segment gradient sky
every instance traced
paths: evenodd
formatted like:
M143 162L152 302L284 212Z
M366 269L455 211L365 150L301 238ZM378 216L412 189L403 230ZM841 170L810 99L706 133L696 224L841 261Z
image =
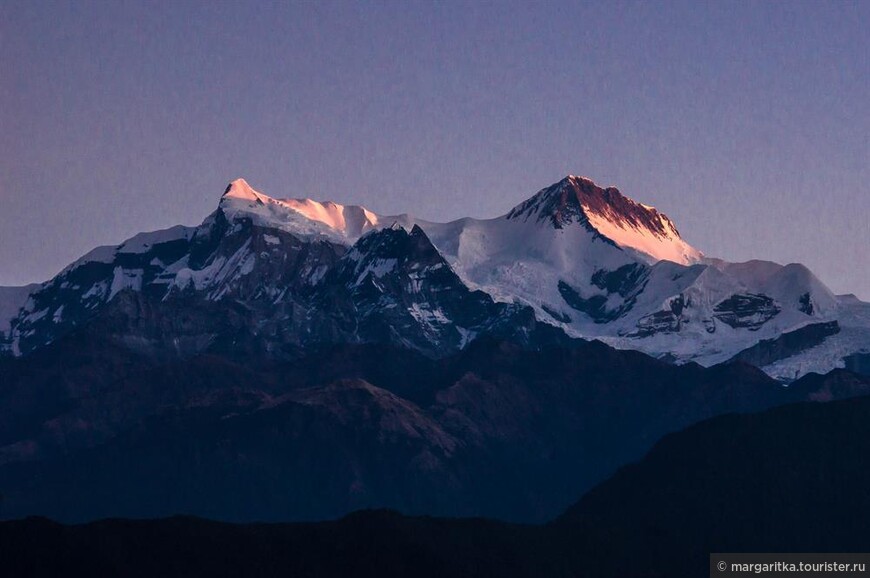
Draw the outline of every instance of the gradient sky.
M199 222L214 209L227 182L241 175L263 193L362 204L382 213L410 212L430 220L496 216L568 173L588 176L669 214L687 240L707 254L737 261L755 258L805 263L836 292L870 296L870 2L472 2L105 2L0 2L0 285L42 281L94 246L117 243L139 231Z

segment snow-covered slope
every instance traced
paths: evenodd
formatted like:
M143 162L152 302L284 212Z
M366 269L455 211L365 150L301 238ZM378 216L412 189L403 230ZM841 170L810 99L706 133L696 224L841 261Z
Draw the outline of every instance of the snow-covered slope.
M652 268L650 279L632 311L613 323L595 332L596 336L615 347L638 349L655 356L666 356L677 361L696 361L707 366L726 361L759 341L772 339L805 326L836 320L838 309L829 307L815 311L803 310L800 298L788 299L787 290L776 294L765 293L763 284L747 284L712 266L696 265L685 271L662 262ZM812 292L812 284L798 286L802 294L810 293L812 301L822 301L827 290L818 299Z
M210 302L239 302L249 309L276 307L268 321L269 331L306 333L286 339L304 341L330 325L311 313L313 295L333 295L346 322L358 315L363 303L369 318L400 323L406 334L393 337L425 351L425 338L409 337L424 311L455 311L438 322L437 340L462 345L472 338L468 327L496 326L475 316L481 311L502 311L468 297L469 306L441 303L437 288L420 294L412 254L401 257L411 273L385 284L381 277L396 274L393 261L378 257L365 266L373 294L359 292L359 275L337 272L366 246L365 238L385 229L402 229L432 245L456 279L448 284L452 291L481 290L496 302L531 308L538 319L574 337L597 338L619 348L636 349L678 362L695 361L709 366L736 357L762 360L767 372L784 379L843 365L843 356L870 349L870 304L835 297L805 266L757 261L733 263L707 257L687 243L667 215L630 199L613 187L601 188L585 177L569 176L533 195L501 217L434 223L407 215L383 216L360 206L266 196L239 178L226 188L216 211L197 228L181 227L138 235L119 246L97 248L37 288L0 290L0 350L18 355L41 345L84 322L123 291L139 292L164 301L188 295ZM334 338L350 339L346 328L330 330ZM449 324L474 317L475 322L451 328ZM407 317L386 310L407 307ZM282 321L277 310L295 321Z
M284 230L305 239L324 238L349 245L366 232L380 228L387 227L398 220L406 222L406 218L380 216L361 206L345 206L330 201L320 202L309 199L284 199L272 198L256 191L243 179L237 179L228 186L220 202L220 208L230 222L239 217L250 217L256 225Z
M803 351L796 355L784 358L762 366L763 370L772 376L783 381L790 381L811 372L825 374L833 369L846 367L845 358L857 354L870 355L870 303L862 302L851 296L837 297L838 309L836 316L839 332L826 338L820 343Z

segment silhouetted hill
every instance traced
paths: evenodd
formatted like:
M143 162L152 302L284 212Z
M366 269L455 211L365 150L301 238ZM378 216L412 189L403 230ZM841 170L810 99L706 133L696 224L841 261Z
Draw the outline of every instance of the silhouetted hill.
M592 552L595 566L608 569L601 576L647 575L651 576L706 575L709 552L863 552L870 541L870 398L864 397L825 404L795 404L757 414L720 416L665 437L641 462L623 468L611 479L591 491L553 524L562 533L590 537L576 563L589 563Z
M623 465L639 458L663 435L719 413L753 411L800 400L827 400L870 392L869 380L847 374L805 378L785 388L754 367L739 363L711 367L670 365L634 351L618 351L598 342L573 341L567 346L528 349L502 340L480 339L453 356L436 361L406 349L374 344L329 346L290 362L203 355L182 359L145 357L101 336L94 324L24 358L0 361L0 490L6 495L5 516L44 515L67 522L112 517L162 517L180 513L230 521L300 521L336 518L358 509L387 507L411 514L490 517L515 521L546 521Z
M174 518L151 521L108 520L81 526L62 526L41 518L0 523L0 552L3 568L13 576L33 577L73 575L78 576L172 577L220 577L224 576L318 578L358 576L440 578L446 576L505 578L539 576L568 576L562 557L548 543L540 527L516 526L484 520L460 520L404 517L389 511L358 512L339 521L307 524L232 525L191 518Z
M647 577L705 576L710 551L832 552L865 550L870 540L870 421L870 396L828 403L800 403L755 414L719 416L665 437L641 462L621 469L614 477L595 488L557 520L545 526L523 526L477 519L411 518L387 511L361 511L337 521L305 524L227 524L192 518L173 518L149 521L107 520L80 526L64 526L38 518L0 523L0 556L5 570L16 576L97 575L150 576L274 576L315 577L374 576L382 578L411 576L522 577L540 576Z

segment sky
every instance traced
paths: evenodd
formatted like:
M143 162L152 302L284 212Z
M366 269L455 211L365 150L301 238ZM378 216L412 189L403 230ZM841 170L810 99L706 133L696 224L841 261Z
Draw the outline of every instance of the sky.
M544 187L569 174L584 175L668 214L687 241L709 255L737 262L754 258L807 264L832 290L870 300L870 23L870 2L530 2L526 1L396 2L155 2L49 2L0 0L0 286L44 281L94 246L118 243L140 231L201 222L215 208L227 182L242 176L257 190L275 197L305 197L361 205L385 214L408 212L430 220L498 216Z

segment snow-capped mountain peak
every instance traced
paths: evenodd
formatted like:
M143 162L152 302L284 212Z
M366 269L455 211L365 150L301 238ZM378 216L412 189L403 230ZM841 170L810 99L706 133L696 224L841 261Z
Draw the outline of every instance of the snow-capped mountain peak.
M382 217L361 206L353 205L343 205L330 201L317 201L307 198L274 198L256 191L243 179L239 178L229 184L221 199L220 208L231 219L236 216L251 217L257 224L282 229L295 234L307 237L314 235L326 236L343 242L355 240L367 231L378 228L383 220L390 222L388 217Z
M264 202L264 196L267 200L269 198L257 192L248 184L246 180L242 178L238 178L230 183L225 190L222 199L237 199L247 201L258 202L256 201Z
M683 264L696 263L703 257L702 253L684 241L672 221L653 207L639 203L625 196L615 187L601 188L588 178L569 175L557 183L542 190L510 211L506 217L510 220L535 221L541 223L548 223L556 229L562 229L576 223L625 249L637 251L649 262L668 260Z

